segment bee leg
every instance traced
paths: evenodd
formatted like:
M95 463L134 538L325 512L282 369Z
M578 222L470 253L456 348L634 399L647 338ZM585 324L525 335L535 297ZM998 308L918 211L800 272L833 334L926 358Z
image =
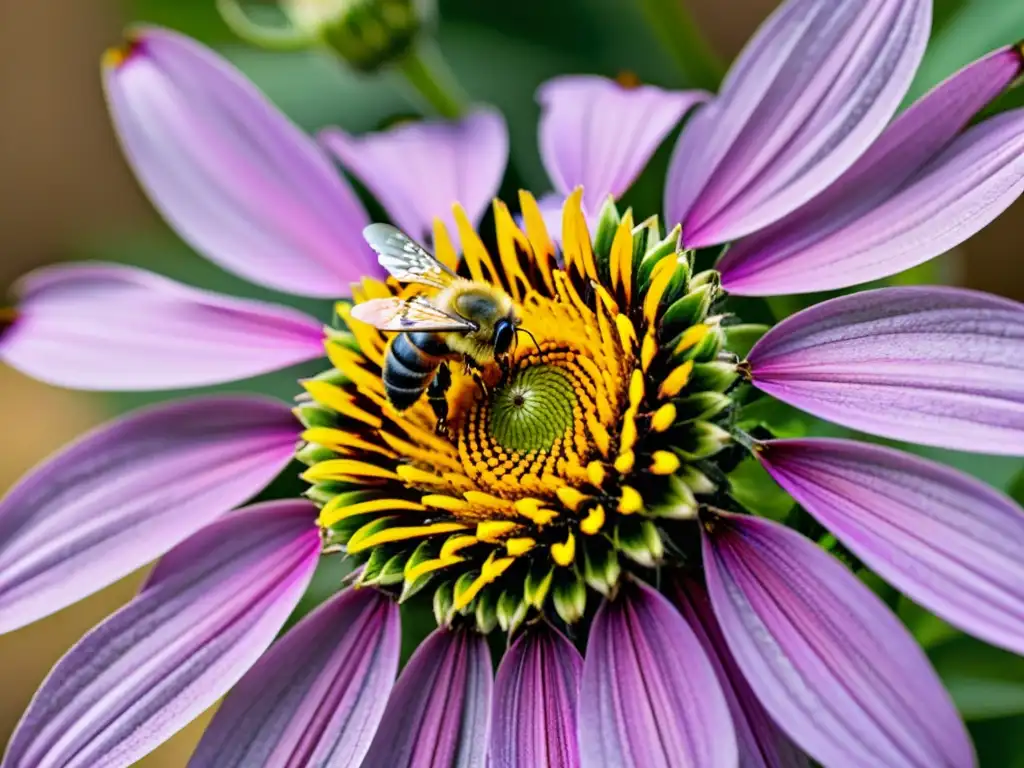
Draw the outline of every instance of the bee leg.
M489 388L483 376L483 367L470 357L464 356L464 373L470 376L486 397L489 393Z
M497 359L501 374L499 383L499 387L504 387L508 382L511 371L511 364L507 357L501 357Z
M447 420L449 408L446 394L452 383L451 374L447 364L442 364L439 368L427 389L428 400L437 419L435 430L436 434L443 435L447 433Z

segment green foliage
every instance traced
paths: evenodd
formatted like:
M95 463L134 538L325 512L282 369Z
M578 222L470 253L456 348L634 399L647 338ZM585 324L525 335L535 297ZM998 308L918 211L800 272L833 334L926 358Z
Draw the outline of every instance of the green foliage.
M929 656L950 692L963 717L968 720L984 720L1024 714L1024 658L961 634L929 650Z

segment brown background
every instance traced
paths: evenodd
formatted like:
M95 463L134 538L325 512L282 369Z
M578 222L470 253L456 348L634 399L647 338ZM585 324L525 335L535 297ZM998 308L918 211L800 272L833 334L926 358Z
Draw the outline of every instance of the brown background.
M116 3L109 0L0 0L0 282L4 287L27 269L60 258L69 243L122 230L135 231L152 226L154 218L122 162L104 112L98 77L99 52L118 40L124 21ZM30 466L75 435L106 417L100 399L46 387L0 366L0 421L5 439L0 462L0 490L5 489ZM0 638L0 745L5 741L34 690L53 663L89 627L131 596L140 579L138 574L81 603L25 629ZM965 284L1024 299L1024 271L1019 267L1024 236L1024 200L961 250ZM697 5L696 13L723 59L729 61L759 21L776 4L774 0L721 0ZM182 767L201 728L196 723L139 765Z

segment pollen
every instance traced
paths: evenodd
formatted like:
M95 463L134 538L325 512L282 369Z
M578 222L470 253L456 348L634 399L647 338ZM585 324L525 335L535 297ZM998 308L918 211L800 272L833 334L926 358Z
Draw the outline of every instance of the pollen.
M723 337L707 319L720 283L713 279L691 284L691 256L678 248L678 229L663 237L656 218L635 226L632 210L619 214L608 201L593 233L582 210L582 189L568 196L557 243L548 231L536 202L528 192L519 196L521 220L503 202L493 204L497 250L490 251L460 206L453 207L457 238L437 219L432 244L435 259L465 279L485 283L505 293L514 304L521 332L501 360L475 361L454 353L444 361L451 383L446 392L447 418L440 422L426 395L399 411L390 403L381 373L395 336L352 319L352 306L375 299L430 296L428 287L366 279L353 286L353 303L339 302L335 310L349 330L330 330L324 347L331 369L304 382L295 412L305 427L296 457L306 463L307 496L320 506L318 521L328 547L342 550L362 564L358 581L389 590L402 602L433 593L437 620L510 628L532 616L554 614L569 624L580 620L587 611L586 589L608 593L631 567L651 568L667 558L665 543L694 534L683 526L718 488L694 462L712 436L716 447L728 439L729 399L712 370Z

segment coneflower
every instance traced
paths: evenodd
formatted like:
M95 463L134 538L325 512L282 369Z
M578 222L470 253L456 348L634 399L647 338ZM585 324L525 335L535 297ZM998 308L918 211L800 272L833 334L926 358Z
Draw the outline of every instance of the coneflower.
M558 78L542 87L541 149L556 193L541 206L530 193L493 205L494 233L476 231L502 176L509 141L500 114L480 109L458 123L422 123L360 138L329 131L322 140L382 203L394 221L457 274L498 287L514 299L533 338L514 347L507 377L495 367L473 375L453 364L446 431L425 399L399 413L388 402L380 371L390 336L350 318L356 304L423 290L387 279L360 235L369 218L325 155L219 58L180 35L147 28L109 58L104 73L113 116L129 159L155 203L186 240L226 269L280 291L339 300L336 321L200 291L127 267L79 264L30 274L0 345L6 362L47 382L88 389L158 389L218 384L326 356L323 373L302 382L292 405L251 397L202 397L146 410L95 431L33 471L0 504L0 630L14 630L162 557L137 598L85 636L54 668L13 736L3 767L130 765L227 693L190 764L197 766L413 765L766 766L971 766L976 758L965 729L926 657L889 609L824 547L778 522L749 513L735 499L730 470L751 455L854 556L939 616L988 641L1024 653L1024 514L1011 500L959 472L892 449L848 440L778 439L744 421L744 405L767 395L853 429L897 439L985 453L1024 455L1024 306L995 296L944 287L881 288L830 300L794 315L762 335L736 315L729 295L771 295L837 289L888 276L944 252L992 221L1024 188L1024 110L967 125L1024 70L1021 50L1006 47L962 69L891 122L925 49L931 3L890 0L859 4L790 0L757 32L716 97L585 77ZM671 130L695 107L672 157L663 219L615 204ZM274 642L322 556L358 560L352 582ZM438 625L398 675L400 602L430 599ZM307 497L230 510L255 494L295 457L306 464ZM694 249L728 245L716 269L697 270ZM510 640L494 676L488 638L499 632Z

